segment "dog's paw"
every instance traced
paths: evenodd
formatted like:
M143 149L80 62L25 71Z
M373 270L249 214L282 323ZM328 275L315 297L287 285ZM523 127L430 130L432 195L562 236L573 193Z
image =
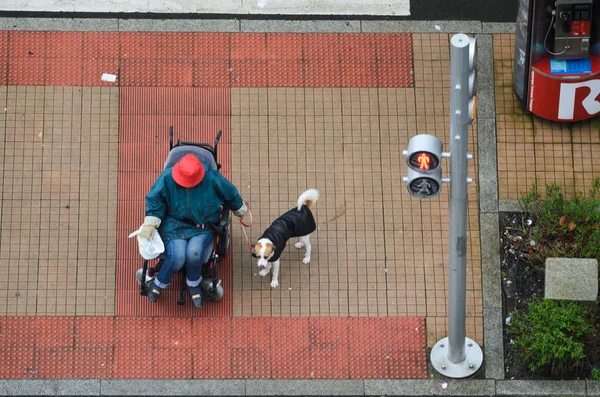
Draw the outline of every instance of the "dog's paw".
M260 271L259 274L260 276L264 277L269 273L269 269L264 269Z
M298 242L295 244L295 248L300 249L304 247L304 243L300 242Z
M305 264L309 264L311 260L311 258L309 257L304 257L302 262Z
M278 286L279 285L277 280L272 280L270 284L271 288L277 288Z

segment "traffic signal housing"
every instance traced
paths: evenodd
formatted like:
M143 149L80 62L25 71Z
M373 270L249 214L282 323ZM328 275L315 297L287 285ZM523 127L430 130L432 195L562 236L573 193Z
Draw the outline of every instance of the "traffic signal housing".
M413 196L422 199L433 198L441 193L442 185L442 169L441 165L442 151L442 143L436 136L425 134L415 135L409 142L408 149L402 152L407 157L408 171L408 175L402 179L407 185L409 193Z

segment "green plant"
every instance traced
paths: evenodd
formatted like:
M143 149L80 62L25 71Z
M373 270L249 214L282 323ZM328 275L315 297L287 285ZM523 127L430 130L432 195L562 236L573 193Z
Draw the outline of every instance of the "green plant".
M600 369L598 368L593 368L591 372L591 376L592 380L596 381L600 381Z
M592 315L588 308L576 302L547 300L537 300L530 303L528 313L514 313L509 330L510 334L514 337L514 347L523 361L531 371L547 369L553 374L558 374L578 366L585 357L584 339L593 334Z
M592 188L587 195L580 192L576 193L572 198L566 198L559 186L555 185L547 185L544 199L535 184L522 200L525 209L534 220L533 225L528 229L527 238L532 244L525 244L524 253L539 264L549 257L593 258L600 259L600 178L595 178Z

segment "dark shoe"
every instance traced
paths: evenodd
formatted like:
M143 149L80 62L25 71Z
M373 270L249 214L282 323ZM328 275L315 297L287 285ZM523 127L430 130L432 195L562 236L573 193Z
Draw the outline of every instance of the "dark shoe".
M202 293L200 283L198 286L194 287L189 287L189 289L192 300L193 305L197 308L201 308L202 306Z
M148 290L148 297L151 302L155 302L159 297L162 290L162 288L158 287L154 282L149 285Z

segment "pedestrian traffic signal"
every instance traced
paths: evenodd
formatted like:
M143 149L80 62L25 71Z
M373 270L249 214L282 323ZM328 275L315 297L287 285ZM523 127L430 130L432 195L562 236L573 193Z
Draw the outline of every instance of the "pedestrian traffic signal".
M408 171L408 176L403 178L403 181L407 183L409 193L414 196L422 199L435 197L441 193L442 180L441 161L442 153L442 143L437 137L426 134L420 134L410 139L408 146L408 150L402 152L407 157Z

